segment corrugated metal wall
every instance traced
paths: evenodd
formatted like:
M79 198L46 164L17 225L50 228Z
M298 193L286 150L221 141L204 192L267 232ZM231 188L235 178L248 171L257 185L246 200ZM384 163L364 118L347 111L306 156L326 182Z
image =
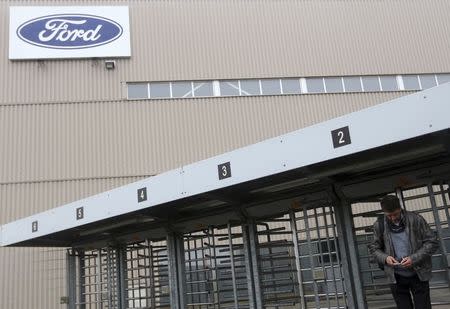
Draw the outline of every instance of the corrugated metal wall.
M16 309L29 308L65 308L61 305L58 305L60 301L60 297L66 295L65 288L65 251L62 249L52 249L42 248L38 249L22 248L9 248L0 250L0 304L1 308L12 308Z
M0 308L17 309L43 309L66 308L66 305L60 305L60 298L67 295L66 286L65 249L45 248L34 249L28 248L0 248ZM75 200L83 196L87 196L142 179L138 177L124 177L118 178L47 182L4 184L0 184L0 225L30 214Z
M1 162L0 183L54 180L118 176L151 175L253 143L394 98L403 94L398 93L378 93L289 96L280 96L171 100L107 102L97 103L19 105L0 107L0 138L3 146L0 150Z
M365 1L343 0L336 1L322 0L291 0L271 1L211 0L137 1L1 1L0 6L0 65L2 69L0 73L0 103L10 103L60 101L107 100L116 99L122 95L121 84L127 81L214 79L287 76L423 73L428 72L450 72L448 36L450 29L448 18L450 11L450 2L446 0L425 1L421 0L381 0ZM105 71L102 60L38 61L8 61L8 5L67 5L71 3L78 5L111 5L126 4L130 7L132 58L117 60L117 70Z
M129 81L145 81L348 75L450 72L449 20L450 2L446 0L425 1L421 0L335 0L264 0L70 1L0 1L0 224L131 182L147 176L357 110L406 94L401 92L352 94L223 98L149 101L125 101L125 85ZM132 55L131 59L118 59L116 70L106 71L102 59L26 61L8 61L9 5L130 5ZM42 309L65 308L58 301L65 294L64 251L48 249L11 249L0 248L0 308L16 309L29 308Z

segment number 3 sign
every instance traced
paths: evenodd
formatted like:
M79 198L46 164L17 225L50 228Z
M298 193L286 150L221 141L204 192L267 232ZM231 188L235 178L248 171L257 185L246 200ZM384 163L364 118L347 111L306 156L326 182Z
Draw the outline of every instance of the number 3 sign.
M219 180L220 180L231 177L231 169L230 162L228 162L218 165L218 176Z

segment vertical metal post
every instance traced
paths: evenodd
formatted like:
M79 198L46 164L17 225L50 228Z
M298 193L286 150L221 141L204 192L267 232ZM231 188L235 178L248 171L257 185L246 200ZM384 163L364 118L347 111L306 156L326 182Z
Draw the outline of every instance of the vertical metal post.
M203 230L203 234L199 240L199 244L201 249L202 273L204 275L204 279L206 286L206 291L201 291L202 290L197 291L202 303L208 303L208 306L214 303L214 288L212 282L212 271L213 273L212 264L212 259L210 254L208 253L210 248L209 243L205 239L205 237L208 241L208 237L209 233L208 230ZM207 292L203 294L202 292Z
M324 219L324 223L326 234L326 238L328 249L328 255L330 260L330 264L332 273L333 281L335 292L335 297L336 305L338 308L340 307L338 291L338 287L336 282L337 280L335 272L335 264L333 260L333 255L331 250L332 246L331 245L329 228L331 227L333 230L333 237L335 240L335 226L333 222L330 227L329 223L328 225L327 215L327 211L325 207L326 206L322 206L322 212ZM332 221L333 214L331 211L331 207L330 209L330 216ZM339 261L339 256L337 252L336 253L336 257L337 261ZM338 262L338 266L340 265L340 262ZM337 246L335 246L335 247L337 251Z
M251 263L254 281L253 280L254 288L254 293L256 308L263 308L263 304L261 290L259 272L259 264L257 246L258 242L257 237L255 220L251 220L248 225L248 238L249 244L248 242L249 247Z
M203 243L203 236L198 238L194 236L193 238L194 242L195 258L195 267L196 281L199 282L195 284L196 290L195 288L195 293L196 297L193 297L194 303L197 302L199 303L208 302L208 296L200 292L204 292L201 287L202 285L200 282L207 284L208 280L208 271L206 265L205 259L205 255ZM192 236L192 234L189 235Z
M78 281L79 289L78 293L79 301L79 309L85 309L86 307L86 303L85 286L86 282L85 281L85 271L86 273L85 266L85 256L84 251L79 250L81 251L78 251L78 260L79 264L78 273Z
M220 291L219 280L218 267L216 249L214 228L210 227L208 231L208 241L210 261L211 265L210 265L212 273L213 298L213 308L216 308L216 304L218 309L220 309Z
M175 235L171 233L167 235L168 264L169 276L170 298L170 304L172 309L183 309L180 307L179 300L178 280L177 275L177 267L176 250Z
M229 222L227 226L228 230L229 247L230 253L231 273L232 277L232 281L233 293L234 303L235 309L239 309L238 300L238 293L236 279L235 268L234 253L233 244L233 240L230 223Z
M320 304L319 293L317 284L314 271L315 266L314 262L314 258L312 253L309 254L309 255L311 271L312 275L313 286L315 298L316 307L320 308ZM308 214L306 208L303 208L303 213L305 225L308 246L312 251L311 235L310 231Z
M406 205L404 200L404 196L403 192L401 188L396 188L395 192L400 202L401 207L406 210Z
M179 286L180 300L180 308L185 308L187 307L186 296L187 291L186 284L185 258L184 241L184 239L182 235L181 235L176 238L177 242L176 241L177 245L176 247L177 251L177 265Z
M242 225L243 241L244 253L247 282L249 302L249 308L254 309L261 308L256 306L255 286L254 282L256 279L253 274L252 259L251 257L252 255L250 247L251 247L248 228L249 223L245 223L247 224Z
M167 237L168 256L169 274L170 298L170 304L171 309L182 309L186 308L186 288L185 265L184 246L183 237L179 235L173 233L169 233Z
M431 204L432 208L433 215L435 222L436 226L436 230L439 238L440 244L441 249L443 257L443 263L445 267L447 270L447 279L449 283L450 281L450 274L449 261L449 257L446 246L445 241L443 237L441 222L438 210L435 196L432 184L428 184L427 186Z
M103 297L102 278L102 249L100 249L96 252L98 252L97 261L97 274L96 279L97 279L96 283L97 289L97 294L96 305L98 309L102 309L103 307Z
M193 303L195 303L195 299L199 295L192 293L197 291L198 286L193 283L193 281L196 281L198 282L198 273L197 271L193 272L194 265L193 265L195 262L195 270L198 270L198 261L196 245L196 240L190 237L190 235L189 235L186 240L188 256L188 265L187 274L189 274L186 279L188 284L189 284L191 293L188 299L187 300L188 304ZM191 244L193 245L193 249L191 248ZM195 276L195 280L194 279L194 275ZM191 243L194 242L193 244Z
M443 202L444 210L446 215L447 221L448 226L450 227L450 219L449 204L447 200L447 196L445 194L445 189L443 183L440 183L440 189L441 197Z
M155 275L154 266L155 268L154 261L154 256L152 242L148 239L147 244L149 252L149 258L148 256L149 262L149 280L150 288L149 286L150 294L150 304L146 304L151 308L155 308L156 306L156 300Z
M302 309L306 309L305 295L304 290L302 274L300 259L300 254L298 236L297 223L295 215L295 213L292 209L289 213L291 226L293 243L294 247L295 260L296 260L297 277L299 288L300 300L300 304Z
M346 288L347 299L347 303L350 308L367 308L367 304L365 302L361 275L360 271L360 266L357 249L355 245L356 241L353 231L353 221L352 217L351 204L342 198L339 198L334 191L330 193L335 207L336 221L336 226L339 237L339 247L342 257L344 276L344 280Z
M69 300L68 308L71 309L75 309L76 307L76 257L74 253L69 250L68 250L66 255L67 263L67 292Z
M318 217L317 209L313 207L314 214L315 224L317 235L318 247L321 260L321 266L324 277L324 284L326 288L325 297L327 302L327 306L331 309L331 304L329 295L330 295L328 284L326 271L324 259L324 254L322 248L322 239L319 222ZM331 264L331 258L330 260L330 266Z
M112 291L113 283L113 277L112 270L113 272L112 265L112 257L111 257L113 250L112 248L108 247L106 250L106 266L107 286L107 300L108 308L112 308L113 304L113 289Z
M335 221L335 210L332 204L329 207L331 215L330 216L331 223L334 228L334 239L333 239L336 250L337 263L341 267L339 268L343 291L343 300L345 305L349 304L348 303L345 293L346 293L346 287L345 276L346 276L343 269L343 263L341 257L342 252L340 249L339 241L338 238L339 230L337 229L337 225Z
M126 257L126 248L122 247L118 247L120 248L117 248L117 258L116 262L117 278L117 287L118 303L118 308L123 309L127 308L127 304L126 283L126 270L127 266Z
M276 277L274 265L274 260L275 258L273 254L273 250L271 240L271 234L270 227L268 223L264 223L263 225L265 226L267 234L266 233L268 247L267 245L269 262L270 266L270 273L272 281L272 286L273 290L275 293L273 294L274 300L276 303L278 300L278 293L276 293L277 287ZM280 308L276 305L274 305L274 309Z

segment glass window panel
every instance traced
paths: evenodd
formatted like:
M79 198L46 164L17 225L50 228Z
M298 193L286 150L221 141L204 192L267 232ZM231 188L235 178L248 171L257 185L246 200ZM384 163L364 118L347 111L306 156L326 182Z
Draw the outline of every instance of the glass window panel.
M436 86L436 82L435 75L433 74L429 74L425 75L420 75L420 80L422 88L423 89L427 89Z
M418 77L417 75L403 75L402 77L405 90L420 90L419 84Z
M343 89L342 78L338 77L328 77L330 78L325 78L326 91L329 92L343 92Z
M213 90L213 86L212 81L206 81L204 82L195 82L194 85L194 96L197 97L207 97L212 96L214 95Z
M146 83L131 83L127 85L128 91L128 98L131 99L139 99L148 98L148 84Z
M384 91L396 91L398 90L398 86L396 76L380 76L380 80L382 89Z
M192 87L191 82L176 82L172 83L172 96L176 98L179 98L192 97Z
M220 92L221 96L239 96L239 86L238 81L221 81L219 82L220 86Z
M241 89L241 94L244 95L260 95L259 80L242 80L240 81Z
M323 83L323 78L307 78L306 81L308 93L321 93L325 92L324 86Z
M170 84L167 82L163 83L150 83L150 97L153 98L169 98L170 96Z
M281 94L280 81L279 79L262 79L261 82L262 94L265 95L274 95Z
M343 78L346 92L361 92L362 90L360 77L354 76L348 76L350 77L345 77Z
M364 87L364 91L368 92L373 91L380 91L380 86L378 76L366 76L362 77L362 82Z
M284 94L300 94L301 92L300 83L299 79L282 79L282 83L283 91Z
M437 78L440 85L441 84L445 83L450 82L450 74L437 74Z

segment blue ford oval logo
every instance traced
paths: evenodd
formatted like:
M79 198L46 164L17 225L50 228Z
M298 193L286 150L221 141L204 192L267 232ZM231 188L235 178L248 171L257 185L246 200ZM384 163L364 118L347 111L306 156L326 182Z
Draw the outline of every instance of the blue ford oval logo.
M17 30L17 34L19 38L28 43L42 47L58 49L74 49L89 48L106 44L118 39L122 35L123 29L117 22L103 17L84 14L59 14L53 15L45 16L30 20L20 25Z

